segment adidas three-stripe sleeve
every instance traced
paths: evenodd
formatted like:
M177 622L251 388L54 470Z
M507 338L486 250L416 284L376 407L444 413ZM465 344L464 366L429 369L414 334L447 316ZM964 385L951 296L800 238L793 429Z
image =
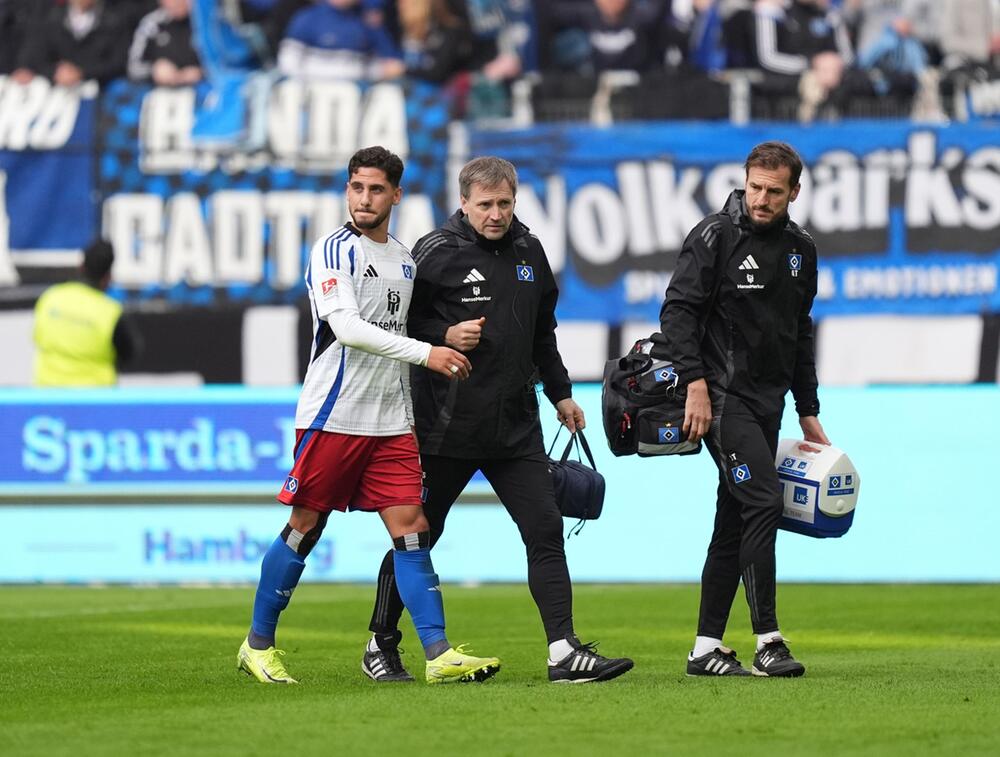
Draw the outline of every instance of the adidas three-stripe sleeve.
M716 282L721 234L721 223L710 216L696 226L685 240L660 313L661 329L668 348L668 353L683 384L705 377L706 371L700 355L701 326L706 320Z

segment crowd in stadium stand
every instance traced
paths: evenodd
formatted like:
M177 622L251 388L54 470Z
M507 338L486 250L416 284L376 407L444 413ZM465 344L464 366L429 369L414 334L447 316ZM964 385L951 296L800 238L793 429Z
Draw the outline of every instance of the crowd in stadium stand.
M619 98L619 117L725 117L732 80L741 75L750 85L757 117L791 117L802 121L884 113L873 107L870 113L851 112L860 103L891 103L896 114L937 121L948 117L948 93L961 81L995 78L1000 51L1000 0L103 0L101 0L0 0L0 72L22 83L41 75L62 86L93 78L102 83L121 76L165 86L194 84L219 55L192 35L191 15L201 13L202 24L219 24L250 51L242 65L300 77L381 80L407 76L444 86L461 113L470 89L506 91L511 82L527 75L537 101L590 101L606 71L632 73L617 94L632 92L632 101ZM496 26L513 7L532 19L533 34L514 45ZM577 115L554 108L552 118Z

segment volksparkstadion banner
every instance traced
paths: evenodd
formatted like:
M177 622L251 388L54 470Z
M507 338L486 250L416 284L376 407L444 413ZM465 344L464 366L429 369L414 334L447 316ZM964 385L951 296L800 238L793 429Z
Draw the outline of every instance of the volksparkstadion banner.
M500 154L516 163L522 183L517 213L543 241L555 268L562 271L560 309L563 318L656 320L665 287L687 232L705 215L721 208L731 189L743 186L745 157L756 143L769 139L787 140L799 150L806 164L800 196L792 206L792 216L809 230L819 247L821 269L815 315L870 312L932 313L971 312L999 309L1000 225L1000 152L994 126L986 124L928 128L901 122L857 122L807 127L767 124L743 127L715 124L629 124L608 129L556 125L511 132L476 131L470 142L471 154Z
M1000 310L1000 151L992 121L929 127L894 120L801 126L777 124L665 123L621 124L603 128L572 124L549 124L523 129L451 125L448 105L438 89L424 85L266 80L247 95L245 136L239 142L213 142L191 136L208 94L206 89L144 87L117 81L94 102L47 90L30 110L7 107L27 96L8 81L0 91L0 192L7 190L0 214L0 262L8 251L78 249L97 228L116 244L115 291L123 298L206 304L220 301L293 302L302 297L303 260L313 239L346 220L343 192L346 162L357 147L382 143L405 157L404 201L394 214L393 234L410 245L455 209L455 169L474 154L496 154L513 160L520 172L517 214L540 237L561 280L560 319L654 320L686 232L743 181L743 160L753 145L766 139L784 139L798 147L807 164L793 215L817 239L821 265L816 315L871 312L964 313ZM57 154L59 168L40 169Z

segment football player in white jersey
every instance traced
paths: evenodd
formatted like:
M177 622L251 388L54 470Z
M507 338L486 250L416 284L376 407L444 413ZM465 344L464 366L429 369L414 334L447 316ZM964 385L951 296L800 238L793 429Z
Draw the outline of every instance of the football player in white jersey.
M238 668L263 683L295 683L280 658L285 654L274 645L277 622L301 576L307 555L319 540L331 511L353 509L379 512L394 545L395 579L425 649L427 682L482 681L499 671L499 660L472 656L452 647L445 636L442 596L430 556L429 527L421 507L421 469L413 428L407 363L423 366L456 381L467 378L472 367L462 352L405 337L406 320L416 266L407 249L387 233L392 208L401 201L402 160L381 146L358 150L348 165L347 198L352 222L314 244L305 276L315 328L311 356L297 408L294 464L277 499L292 508L288 523L263 558L250 630L237 655ZM389 662L375 656L362 667L369 677L380 676ZM407 674L397 680L414 680Z

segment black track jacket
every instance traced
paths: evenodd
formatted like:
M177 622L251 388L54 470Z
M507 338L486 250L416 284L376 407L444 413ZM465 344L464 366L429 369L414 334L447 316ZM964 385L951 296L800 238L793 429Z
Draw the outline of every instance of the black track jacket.
M455 382L420 367L410 371L417 436L423 453L463 458L518 457L544 449L534 383L539 375L546 395L553 404L571 396L571 384L556 345L554 312L559 292L541 244L516 217L506 236L494 242L478 234L468 223L462 211L457 211L442 227L419 239L412 252L418 266L408 318L408 336L442 346L448 327L463 321L486 317L480 344L467 355L473 366L469 379Z
M819 414L812 325L810 311L817 288L817 258L815 244L809 235L789 218L761 231L754 228L745 212L743 189L732 192L723 210L704 219L691 231L684 243L660 315L663 343L654 349L654 355L672 361L683 385L703 376L708 382L714 402L727 393L739 396L759 419L781 417L786 392L791 388L800 417Z

